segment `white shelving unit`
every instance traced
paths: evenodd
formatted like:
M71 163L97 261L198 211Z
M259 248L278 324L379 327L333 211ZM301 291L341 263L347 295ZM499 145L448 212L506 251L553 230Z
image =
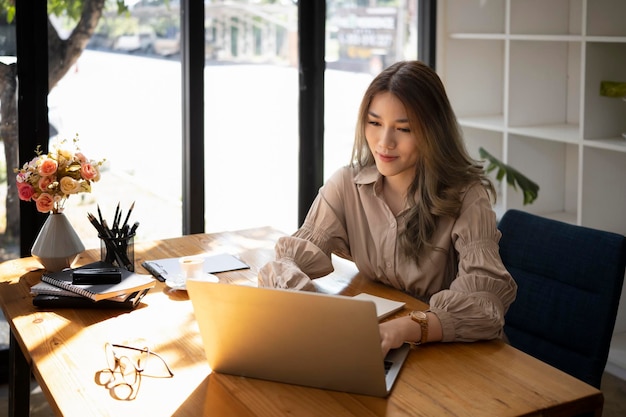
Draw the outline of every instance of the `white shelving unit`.
M508 186L501 186L496 211L501 214L508 209L516 208L551 218L626 235L626 140L621 136L626 130L626 101L599 95L601 80L626 82L626 0L438 0L437 70L444 83L464 133L468 149L477 159L479 146L521 171L540 186L539 197L533 204L524 206L522 193ZM626 380L626 286L623 292L607 369Z

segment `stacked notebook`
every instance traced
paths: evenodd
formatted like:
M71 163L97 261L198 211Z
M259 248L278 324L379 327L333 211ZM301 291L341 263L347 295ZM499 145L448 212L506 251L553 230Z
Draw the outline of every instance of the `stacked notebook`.
M57 272L46 272L42 275L41 282L31 287L31 292L34 306L46 308L93 308L134 309L149 290L155 286L156 280L149 275L140 274L102 262L95 262L78 268L65 270ZM112 273L107 276L96 274L89 278L89 283L78 283L78 274L87 270L93 271L95 269L105 270Z

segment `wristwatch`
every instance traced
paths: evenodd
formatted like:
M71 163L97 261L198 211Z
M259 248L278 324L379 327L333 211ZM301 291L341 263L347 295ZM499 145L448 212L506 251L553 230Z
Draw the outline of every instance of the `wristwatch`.
M421 328L421 340L416 344L422 344L428 342L428 317L425 311L412 311L409 315L411 319L419 324Z

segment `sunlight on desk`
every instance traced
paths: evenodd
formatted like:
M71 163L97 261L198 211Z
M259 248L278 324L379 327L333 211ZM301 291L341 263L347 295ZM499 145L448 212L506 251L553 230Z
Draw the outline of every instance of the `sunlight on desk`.
M11 329L11 347L17 376L11 379L10 399L16 415L27 415L31 380L23 377L31 370L54 413L67 416L196 416L201 415L272 416L287 415L400 416L411 415L418 409L427 415L484 415L488 416L523 415L569 416L589 411L600 417L603 397L601 392L501 342L455 343L426 345L412 350L390 397L377 398L213 373L208 366L191 302L184 291L172 291L161 281L144 298L140 306L132 311L61 309L43 312L32 305L29 287L38 282L41 272L32 258L21 258L0 264L0 304ZM233 252L249 265L250 269L216 274L223 283L256 283L259 268L272 259L275 242L282 233L267 227L236 232L194 235L154 242L135 242L136 269L143 274L142 261L207 252ZM109 390L94 381L95 373L107 365L102 346L107 342L149 347L163 357L174 373L172 378L143 377L135 400L121 401L111 397ZM406 308L396 314L405 314L412 309L424 308L425 304L399 291L374 282L360 274L351 262L334 258L335 273L315 281L320 291L352 295L364 292L407 303ZM77 264L82 265L99 259L99 248L82 253Z

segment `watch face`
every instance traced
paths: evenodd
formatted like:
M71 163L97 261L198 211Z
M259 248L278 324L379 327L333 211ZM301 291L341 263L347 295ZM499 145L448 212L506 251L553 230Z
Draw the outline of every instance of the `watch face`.
M412 314L412 318L416 320L426 320L427 318L427 316L425 312L421 311L413 311Z

